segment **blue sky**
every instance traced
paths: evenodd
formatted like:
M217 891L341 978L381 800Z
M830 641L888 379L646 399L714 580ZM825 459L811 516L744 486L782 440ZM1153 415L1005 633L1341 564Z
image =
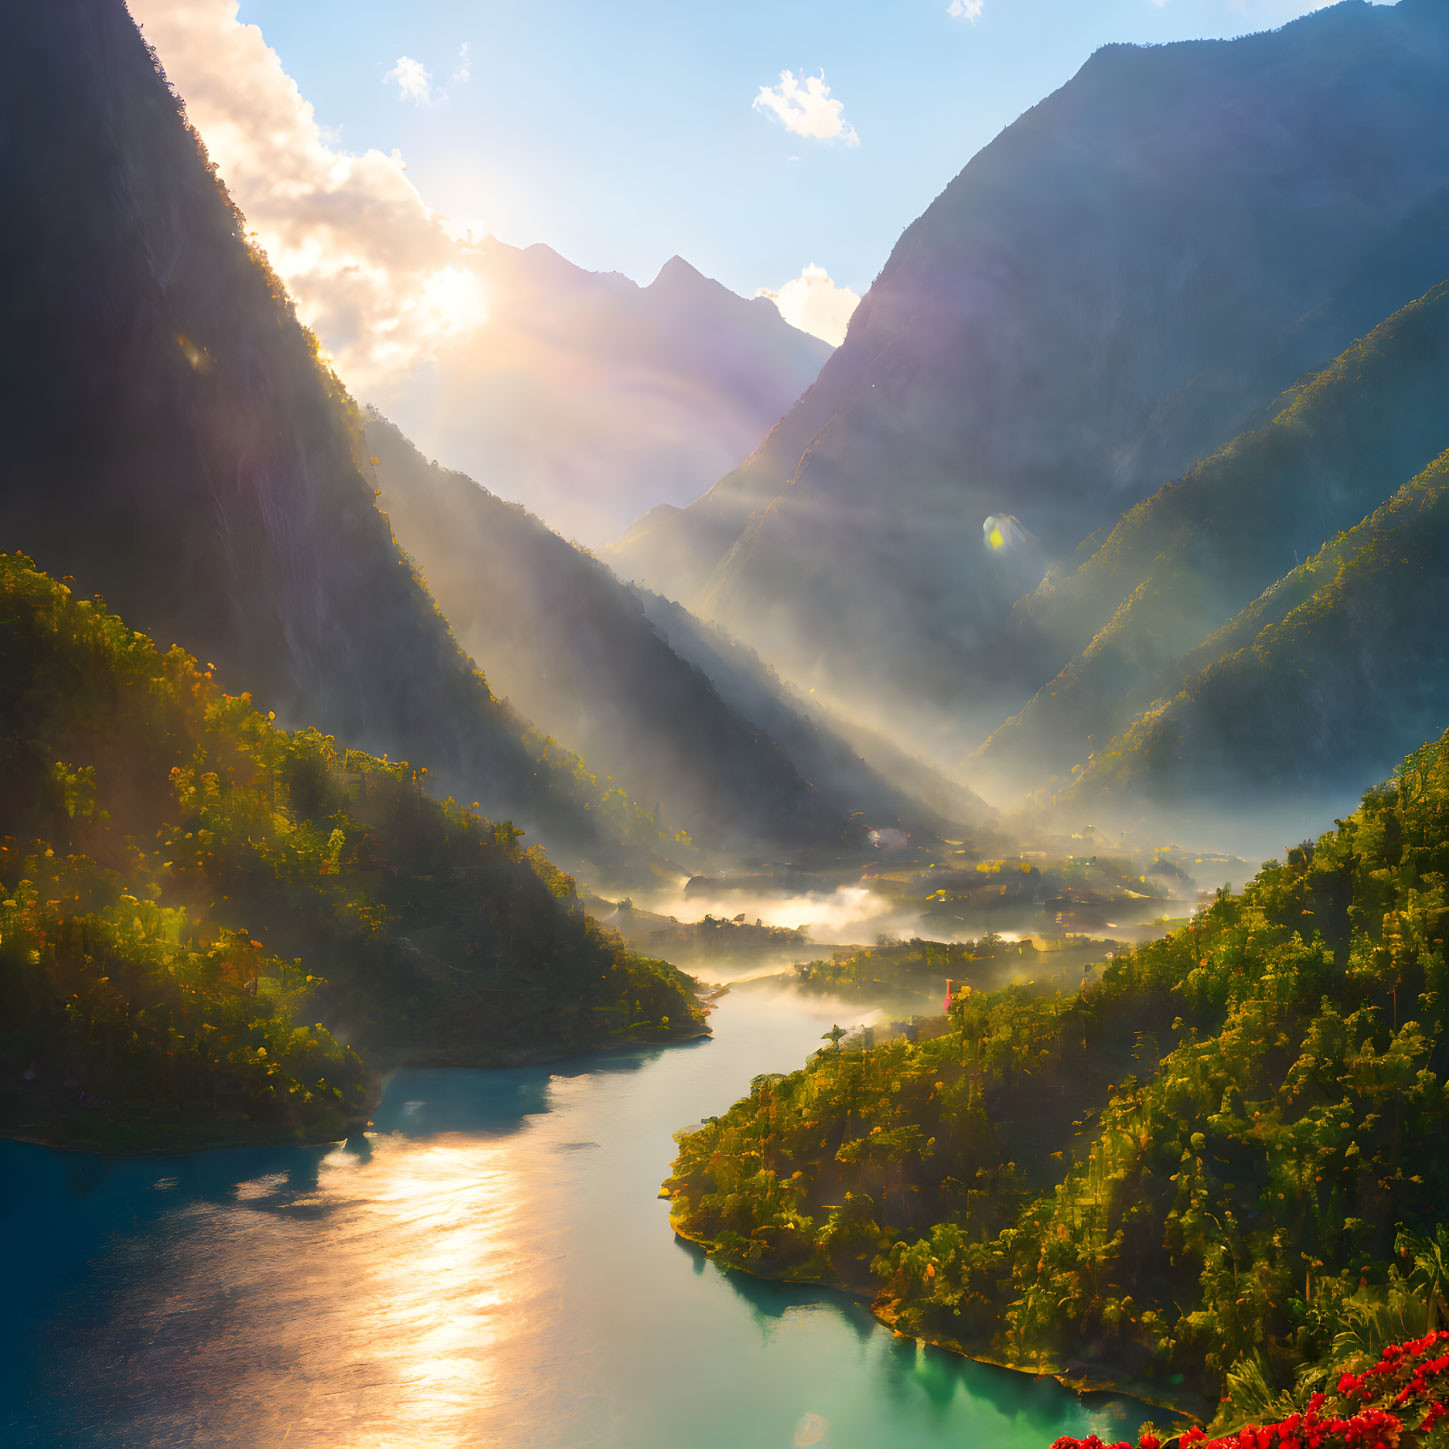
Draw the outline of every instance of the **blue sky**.
M475 218L506 242L545 241L579 264L647 280L673 252L745 294L786 281L813 260L839 283L863 293L898 235L976 151L1016 116L1067 79L1096 47L1112 41L1155 43L1263 29L1320 7L1296 0L983 0L975 22L947 14L947 0L874 0L874 4L739 0L713 5L620 0L613 4L511 0L240 0L240 19L258 25L318 115L348 151L400 149L426 202L450 216ZM751 102L784 71L823 75L860 145L795 136ZM426 68L439 95L420 105L384 79L403 55ZM466 44L468 79L454 79Z

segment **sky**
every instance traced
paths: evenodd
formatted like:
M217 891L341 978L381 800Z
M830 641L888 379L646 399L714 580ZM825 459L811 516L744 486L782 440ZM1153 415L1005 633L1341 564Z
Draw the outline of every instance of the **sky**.
M675 253L744 296L771 295L787 321L834 343L899 235L983 144L1071 75L1100 44L1228 36L1283 23L1320 6L1310 0L739 0L721 6L661 0L424 0L128 0L250 224L346 383L366 401L465 336L486 344L489 274L475 242L487 233L517 247L543 241L577 265L647 283Z
M1093 50L1107 42L1157 43L1267 28L1319 7L1301 0L778 0L707 5L671 0L550 0L241 0L240 19L258 25L323 122L349 150L401 151L413 182L430 206L521 245L543 240L580 265L648 281L675 252L744 295L779 287L813 263L841 285L863 293L898 236L975 152L1010 121L1069 78ZM832 135L820 89L842 123Z

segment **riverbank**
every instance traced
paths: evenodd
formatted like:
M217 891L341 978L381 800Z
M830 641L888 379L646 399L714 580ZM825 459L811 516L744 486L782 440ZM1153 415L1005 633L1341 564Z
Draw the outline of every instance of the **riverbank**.
M442 1068L504 1070L552 1065L587 1057L635 1051L643 1047L667 1047L708 1039L714 1035L708 1022L688 1021L668 1030L622 1036L595 1043L473 1050L442 1049L435 1053L383 1047L369 1054L375 1066L366 1113L340 1119L314 1131L286 1130L285 1125L232 1122L221 1128L200 1116L192 1122L147 1123L132 1116L123 1121L108 1120L102 1115L108 1108L51 1097L52 1111L39 1110L44 1093L11 1094L11 1112L0 1108L0 1139L77 1154L145 1159L176 1156L188 1153L252 1147L313 1147L344 1142L370 1128L388 1077L401 1070ZM708 1014L720 992L704 990L697 996L701 1007Z
M1180 1432L1195 1424L1205 1424L1216 1408L1203 1396L1183 1394L1173 1397L1162 1384L1143 1380L1126 1373L1113 1374L1111 1364L1102 1364L1100 1375L1087 1365L1067 1364L1054 1368L1026 1367L1001 1358L990 1356L947 1335L924 1335L910 1327L904 1327L894 1301L846 1283L788 1268L775 1270L764 1264L748 1265L723 1254L712 1240L691 1234L680 1225L673 1207L675 1197L662 1188L660 1194L671 1202L670 1226L677 1240L689 1244L721 1267L762 1280L823 1289L842 1295L868 1307L874 1318L899 1338L936 1348L969 1361L1036 1380L1050 1379L1068 1389L1085 1402L1095 1397L1125 1397L1180 1421L1171 1427Z
M642 1047L679 1045L712 1037L713 1033L708 1023L691 1021L665 1029L621 1035L596 1042L561 1045L506 1047L483 1051L444 1047L435 1051L421 1050L415 1047L391 1049L384 1047L374 1049L369 1056L379 1062L382 1075L406 1069L455 1068L492 1070L546 1065L596 1054L636 1050ZM713 995L702 990L697 997L701 1009L707 1013L713 1009Z

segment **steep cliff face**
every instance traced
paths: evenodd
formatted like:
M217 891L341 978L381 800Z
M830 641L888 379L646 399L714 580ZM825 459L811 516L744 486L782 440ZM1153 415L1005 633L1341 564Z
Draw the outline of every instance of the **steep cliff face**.
M0 438L0 537L85 593L99 592L162 645L177 642L215 666L226 688L247 691L289 723L316 725L352 742L428 764L445 787L539 832L570 861L613 866L658 838L648 825L604 823L593 782L540 759L541 747L511 710L494 700L396 546L355 449L358 422L350 401L322 366L274 276L245 240L245 230L120 0L56 0L17 12L0 65L7 100L0 126L0 188L8 213L0 235Z
M1012 600L1036 581L982 545L982 519L1006 512L1055 556L1238 432L1271 398L1449 272L1449 244L1441 227L1411 225L1449 182L1449 11L1429 0L1380 7L1347 0L1266 35L1152 48L1110 47L978 154L900 241L818 381L749 461L692 507L637 531L616 557L620 571L702 608L786 667L847 695L857 708L899 712L903 698L934 721L992 723L1024 685L1017 657L999 647L1001 622Z

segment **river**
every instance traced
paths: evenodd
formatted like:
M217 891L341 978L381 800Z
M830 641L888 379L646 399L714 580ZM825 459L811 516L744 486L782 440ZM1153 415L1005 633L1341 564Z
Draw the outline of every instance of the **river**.
M759 1072L797 1067L835 1019L850 1026L861 1013L786 991L727 994L714 1016L715 1040L508 1071L407 1071L391 1078L369 1138L344 1147L223 1150L166 1159L106 1159L0 1142L0 1443L26 1449L145 1449L232 1444L255 1449L781 1449L813 1444L839 1449L1046 1449L1063 1432L1121 1437L1138 1422L1126 1404L1096 1400L1090 1409L1057 1385L980 1366L894 1338L861 1305L827 1292L769 1284L722 1270L673 1238L657 1190L672 1155L671 1132L725 1108Z

